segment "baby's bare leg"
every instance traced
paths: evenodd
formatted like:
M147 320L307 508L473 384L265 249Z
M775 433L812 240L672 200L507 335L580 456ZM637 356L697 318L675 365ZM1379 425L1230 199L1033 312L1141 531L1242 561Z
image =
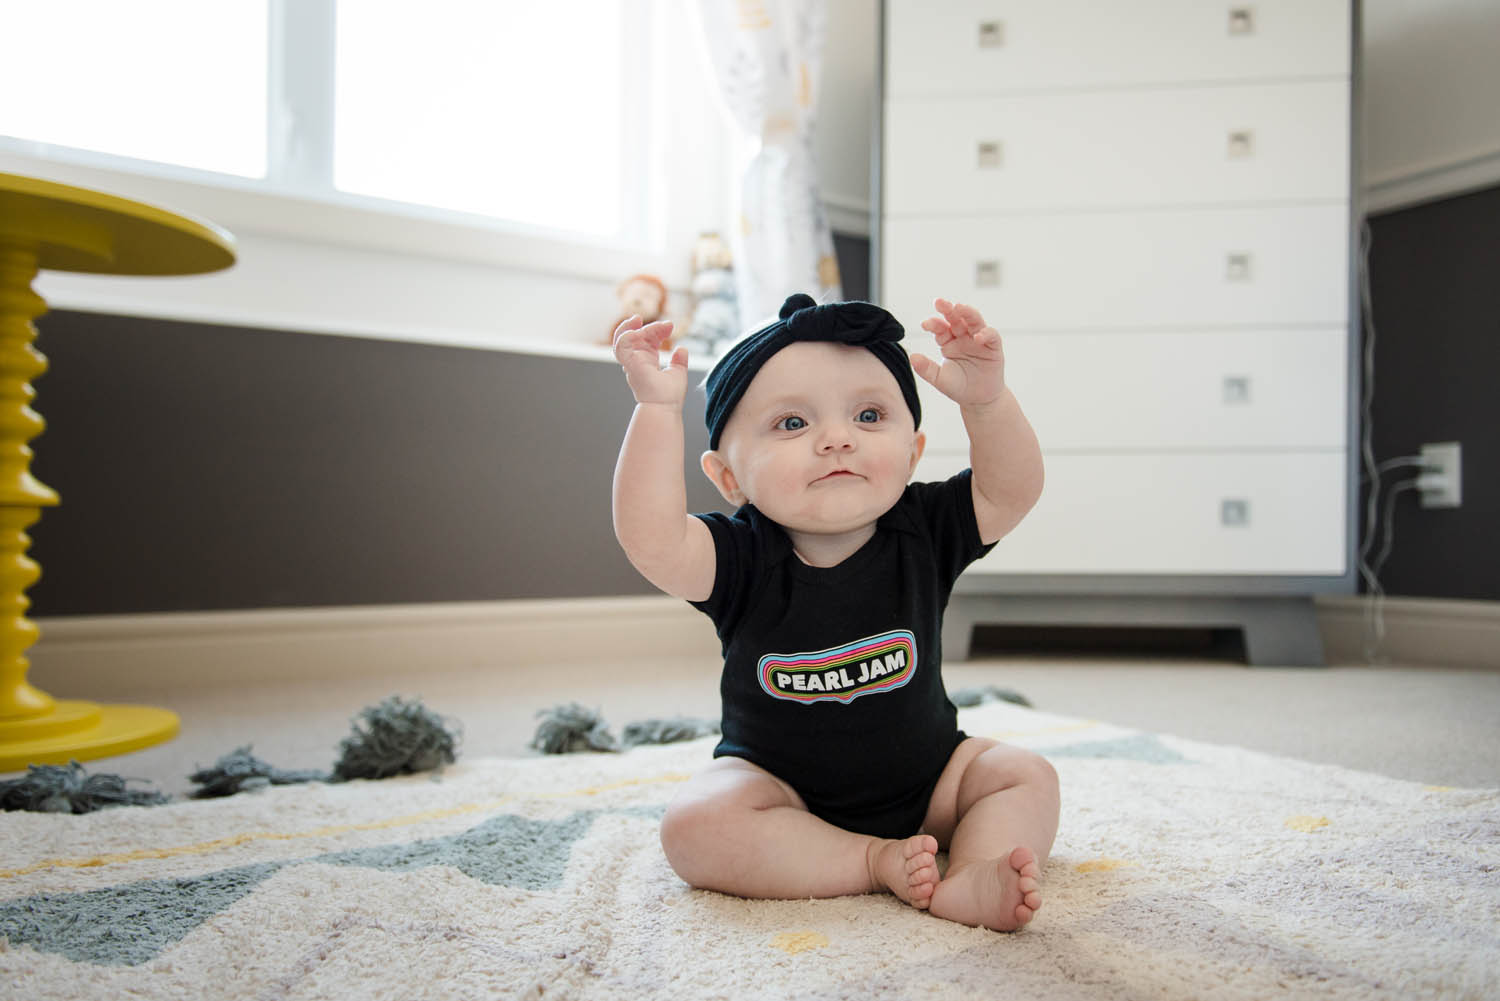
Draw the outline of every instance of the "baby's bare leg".
M1009 931L1028 923L1040 907L1039 876L1057 833L1060 801L1056 774L1049 763L1034 753L986 739L974 738L961 745L941 778L924 827L949 844L950 868L932 895L930 908L934 914L970 925Z
M673 869L690 885L745 897L787 899L836 896L889 890L915 907L926 907L937 885L936 840L927 834L896 841L850 833L809 814L798 793L770 773L741 759L724 757L690 781L666 811L661 830L662 847Z

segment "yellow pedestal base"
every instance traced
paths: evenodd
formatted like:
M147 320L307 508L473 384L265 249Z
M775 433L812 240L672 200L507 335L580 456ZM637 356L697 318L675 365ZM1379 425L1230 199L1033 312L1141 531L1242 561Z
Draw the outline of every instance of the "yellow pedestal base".
M170 739L177 734L180 724L178 716L169 710L137 705L102 705L90 702L58 700L50 713L18 720L0 721L0 772L20 771L33 764L65 764L72 760L88 760L142 749Z
M31 475L29 442L43 432L45 422L29 405L35 394L29 382L47 370L46 358L32 346L37 333L32 322L47 306L30 286L43 269L124 275L196 275L229 267L235 257L230 235L210 225L141 203L36 178L0 173L0 772L19 771L32 764L65 764L73 759L92 759L133 751L171 739L180 729L176 713L152 707L55 700L26 681L30 664L25 652L36 642L40 630L24 616L31 604L24 592L40 577L40 567L26 555L31 540L25 531L40 518L42 509L60 503L56 493Z

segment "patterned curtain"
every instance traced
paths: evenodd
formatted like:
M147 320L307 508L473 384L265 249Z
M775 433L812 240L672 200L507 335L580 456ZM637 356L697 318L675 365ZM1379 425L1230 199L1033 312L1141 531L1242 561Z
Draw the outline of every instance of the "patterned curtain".
M748 331L773 318L788 294L804 291L820 301L838 300L842 295L832 236L819 192L812 142L826 26L825 0L700 0L702 30L719 87L736 123L758 150L744 170L740 186L739 223L731 238L742 329Z

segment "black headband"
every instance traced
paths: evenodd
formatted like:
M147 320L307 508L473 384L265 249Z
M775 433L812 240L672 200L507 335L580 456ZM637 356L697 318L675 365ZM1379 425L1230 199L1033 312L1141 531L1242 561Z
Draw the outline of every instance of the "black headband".
M710 449L717 449L724 427L758 371L772 356L795 341L823 341L865 347L892 372L918 427L921 413L914 373L906 352L896 343L905 335L902 325L886 310L869 302L853 301L818 305L809 295L798 293L788 297L780 311L780 319L739 341L714 367L706 379L706 422L710 435Z

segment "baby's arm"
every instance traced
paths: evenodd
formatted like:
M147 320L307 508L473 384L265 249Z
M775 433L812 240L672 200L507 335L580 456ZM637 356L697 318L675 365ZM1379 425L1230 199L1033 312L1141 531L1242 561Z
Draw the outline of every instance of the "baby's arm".
M664 320L643 326L640 317L630 317L615 332L615 356L624 369L637 404L620 451L613 483L613 519L616 536L631 562L652 584L671 595L689 600L705 600L710 596L715 576L715 548L707 526L686 511L682 409L688 384L686 348L677 348L665 369L660 366L658 348L673 324Z
M935 336L944 360L941 364L920 354L911 356L916 373L959 404L970 442L973 499L981 540L988 545L1008 534L1033 507L1041 494L1044 476L1042 457L1036 436L1004 378L1004 360L999 333L985 324L978 310L938 298L934 303L939 315L930 318L921 325Z

